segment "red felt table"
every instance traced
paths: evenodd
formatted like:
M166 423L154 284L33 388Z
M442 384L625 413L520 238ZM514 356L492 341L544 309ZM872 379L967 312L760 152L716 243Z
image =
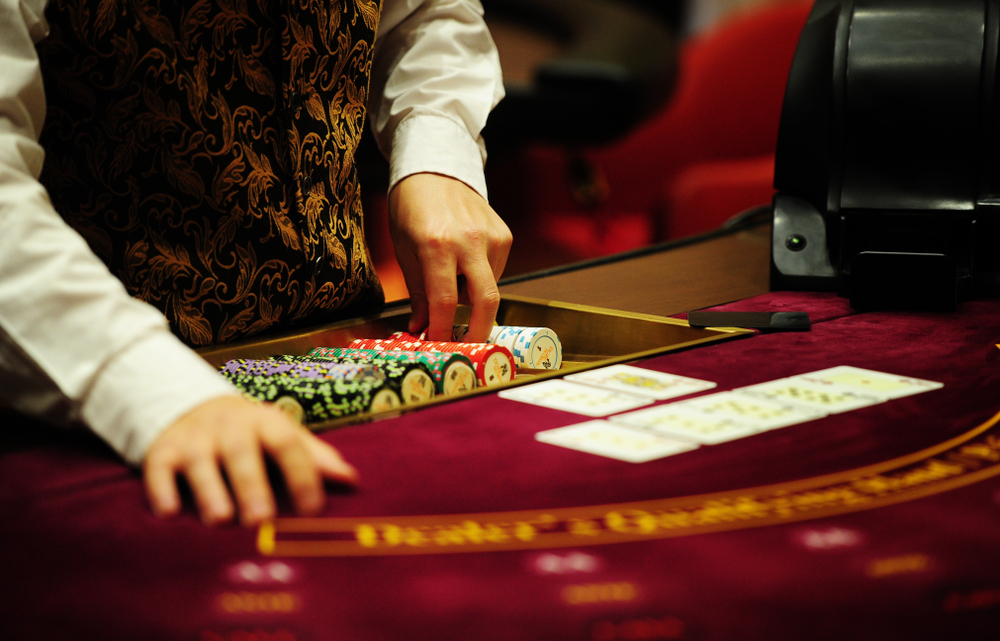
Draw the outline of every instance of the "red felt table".
M88 434L60 432L5 413L0 464L0 639L368 640L425 639L995 639L1000 627L1000 340L1000 300L964 302L955 313L853 313L845 301L831 294L778 292L726 305L738 310L806 310L815 322L810 332L759 335L644 360L641 367L715 381L719 391L843 364L943 382L937 390L641 464L631 464L539 443L533 434L588 418L484 395L324 434L363 474L359 490L334 493L322 518L300 520L283 505L281 518L261 529L203 528L191 512L171 521L156 520L145 505L139 476ZM677 249L661 253L664 265L677 257Z

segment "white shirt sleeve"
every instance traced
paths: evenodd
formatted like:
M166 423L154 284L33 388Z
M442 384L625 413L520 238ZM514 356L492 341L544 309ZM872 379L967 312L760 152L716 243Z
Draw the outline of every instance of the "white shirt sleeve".
M483 171L486 155L481 133L490 111L504 96L499 56L483 18L483 9L479 0L384 0L382 15L376 40L369 109L372 128L381 149L390 160L390 190L402 179L411 174L425 172L443 174L461 180L487 198L487 190Z
M57 215L39 179L45 153L37 142L45 115L44 87L34 44L48 33L43 14L45 0L0 0L0 153L0 397L15 409L60 425L84 422L130 462L139 464L149 446L164 428L198 405L217 396L238 393L227 381L170 333L166 319L155 308L132 299L81 237Z

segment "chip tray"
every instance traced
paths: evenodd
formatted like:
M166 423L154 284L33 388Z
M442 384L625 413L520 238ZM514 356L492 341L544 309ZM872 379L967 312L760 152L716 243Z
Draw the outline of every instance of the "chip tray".
M390 416L435 404L454 401L474 394L489 393L534 381L557 377L570 373L638 359L753 334L751 330L735 328L692 328L683 320L517 296L507 295L502 298L497 317L497 324L550 328L558 335L563 347L563 366L557 370L519 370L514 381L495 387L481 388L459 395L447 397L438 396L426 402L384 412L364 414L309 425L311 429L320 430ZM357 338L385 338L397 331L406 331L410 311L407 305L395 305L378 314L324 325L289 330L224 345L201 348L196 351L213 366L220 367L230 359L265 358L276 355L304 355L316 347L346 347ZM460 307L455 322L467 322L469 309Z

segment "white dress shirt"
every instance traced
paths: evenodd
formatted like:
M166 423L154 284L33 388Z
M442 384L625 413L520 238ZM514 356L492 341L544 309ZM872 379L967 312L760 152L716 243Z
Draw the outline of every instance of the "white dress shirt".
M59 425L86 424L131 463L138 464L161 431L202 402L238 391L170 332L166 320L156 308L131 298L81 237L58 216L38 179L45 154L38 141L45 115L45 99L40 67L34 45L46 36L45 0L0 0L0 179L0 397L15 409ZM485 153L480 134L489 113L503 95L499 58L483 21L480 0L384 0L371 85L370 120L381 148L390 158L390 188L411 173L434 172L457 178L487 197L483 169Z

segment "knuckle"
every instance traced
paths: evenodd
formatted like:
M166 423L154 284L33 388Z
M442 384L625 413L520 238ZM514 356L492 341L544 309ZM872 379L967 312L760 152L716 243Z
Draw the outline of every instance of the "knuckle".
M274 429L270 430L267 439L268 447L277 452L286 452L301 445L301 437L299 431L283 424L275 424Z
M177 450L177 454L176 458L187 463L200 460L211 456L213 449L210 440L203 438L192 438L181 445Z
M424 249L436 254L444 254L455 251L457 244L454 236L443 229L438 229L434 231L426 233L422 239L420 244Z
M468 245L473 246L480 246L486 244L487 236L481 228L471 226L465 228L463 231L463 238Z
M494 312L498 311L501 300L501 295L498 289L494 287L486 291L481 298L481 304L488 310Z
M266 423L272 423L276 424L285 423L290 423L290 420L285 412L272 403L266 403L261 405L257 408L259 420Z
M457 294L447 293L449 294L440 294L434 297L429 303L432 308L438 311L447 311L454 310L458 304L458 298Z
M296 474L286 476L286 482L290 491L294 495L313 492L320 486L318 471L311 465L307 467L303 466L298 470Z
M242 457L252 453L257 449L254 446L255 440L249 432L241 433L237 432L224 439L220 445L219 450L223 458L228 459L232 459Z
M144 467L150 468L173 467L177 459L179 458L177 448L170 444L162 444L148 450L144 462Z

